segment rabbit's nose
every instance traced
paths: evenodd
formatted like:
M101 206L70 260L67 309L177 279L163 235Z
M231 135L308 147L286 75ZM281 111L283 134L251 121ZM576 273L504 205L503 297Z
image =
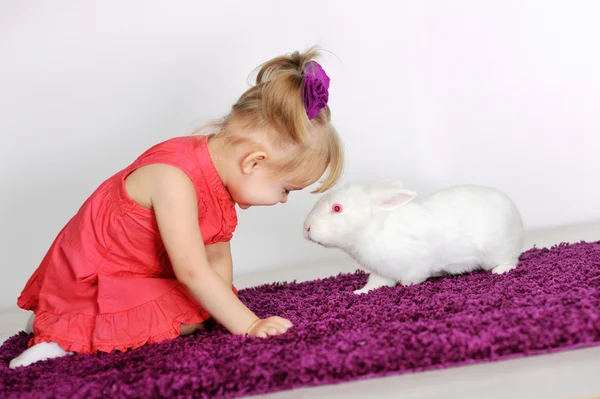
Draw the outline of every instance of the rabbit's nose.
M304 234L303 234L305 239L310 239L310 226L305 226L304 229Z

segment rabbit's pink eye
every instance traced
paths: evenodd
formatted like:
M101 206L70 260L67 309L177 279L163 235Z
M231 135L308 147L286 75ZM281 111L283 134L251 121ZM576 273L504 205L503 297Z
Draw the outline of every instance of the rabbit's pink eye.
M341 205L337 204L335 204L334 206L333 204L332 211L335 213L339 213L343 210L342 209Z

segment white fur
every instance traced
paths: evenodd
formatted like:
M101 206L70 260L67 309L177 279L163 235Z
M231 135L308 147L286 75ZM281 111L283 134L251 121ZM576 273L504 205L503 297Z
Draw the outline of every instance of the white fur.
M462 274L481 269L500 274L515 268L523 248L524 238L523 225L519 211L511 200L499 190L484 186L464 185L447 188L421 199L414 199L417 193L403 188L400 182L349 183L324 195L314 206L304 222L304 237L326 247L342 249L372 273L366 286L354 293L361 293L396 282L406 285L418 284L433 276ZM331 212L334 204L342 205L342 213Z
M396 281L392 279L373 273L371 273L368 280L366 285L362 288L354 291L355 294L360 294L367 293L372 290L385 286L393 287L396 285Z
M39 361L60 357L73 354L71 352L67 352L60 347L57 343L51 342L41 342L43 343L36 344L26 350L19 356L11 360L9 364L9 369L14 369L18 367L24 367ZM33 313L29 319L25 328L25 332L29 333L33 332L33 323L35 315Z

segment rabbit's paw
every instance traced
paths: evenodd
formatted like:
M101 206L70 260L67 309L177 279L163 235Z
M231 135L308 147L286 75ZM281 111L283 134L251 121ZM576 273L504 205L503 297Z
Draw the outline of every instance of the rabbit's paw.
M505 264L503 265L499 265L492 269L492 273L497 274L502 274L507 272L516 268L516 264Z

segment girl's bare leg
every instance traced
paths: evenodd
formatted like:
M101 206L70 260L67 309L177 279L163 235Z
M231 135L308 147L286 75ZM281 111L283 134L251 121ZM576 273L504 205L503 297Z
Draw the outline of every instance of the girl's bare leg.
M180 330L180 336L186 336L191 335L206 328L206 322L200 322L202 323L192 324L182 324Z

